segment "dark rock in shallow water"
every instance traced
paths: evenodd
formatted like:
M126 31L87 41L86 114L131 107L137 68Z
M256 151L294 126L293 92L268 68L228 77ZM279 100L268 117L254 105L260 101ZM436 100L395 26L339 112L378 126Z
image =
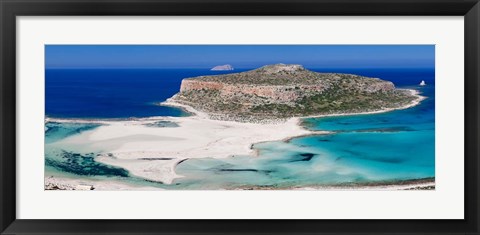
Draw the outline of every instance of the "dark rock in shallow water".
M393 127L389 128L381 128L363 129L357 130L354 132L380 132L389 133L394 132L409 131L413 131L413 129L408 127Z
M178 162L176 165L177 166L186 161L189 160L188 158L186 159L184 159Z
M162 160L171 160L174 158L140 158L137 160L145 160L149 161Z
M214 169L215 171L220 172L252 172L268 174L274 171L269 170L265 170L251 169Z
M361 159L372 161L382 162L387 163L400 163L404 161L405 161L405 159L400 157L384 156L373 156L365 155L365 153L355 151L351 150L346 150L346 149L342 151L351 155L351 156L356 158Z
M219 169L219 171L224 171L239 172L244 171L249 172L247 171L252 172L258 172L258 170L254 169Z
M56 160L47 158L45 160L46 165L51 166L62 171L71 173L79 175L90 175L113 176L129 177L128 171L124 170L124 169L106 165L95 161L94 160L93 154L87 154L83 155L78 153L63 151L62 150L60 154L63 161Z
M291 162L309 161L314 157L317 155L316 154L310 153L302 153L295 155L295 159L290 161Z
M155 181L146 179L142 179L146 182L152 183L156 184L163 185L163 182Z
M144 124L145 126L150 127L163 127L161 128L165 127L170 128L175 127L179 127L179 125L177 123L169 121L156 121L158 122Z

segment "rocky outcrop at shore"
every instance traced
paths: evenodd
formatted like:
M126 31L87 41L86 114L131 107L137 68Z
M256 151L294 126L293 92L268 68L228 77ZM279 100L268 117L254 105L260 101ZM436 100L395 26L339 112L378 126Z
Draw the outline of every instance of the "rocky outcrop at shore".
M79 190L83 191L88 190L93 190L95 189L93 185L84 184L78 183L79 184L69 183L57 180L53 177L47 177L46 176L44 184L45 182L44 189L47 190Z
M406 105L415 99L414 95L403 90L396 89L393 83L376 78L371 78L350 74L328 73L321 73L310 71L299 65L276 64L245 72L212 76L203 76L184 79L182 82L180 92L170 99L181 104L189 105L198 110L214 115L224 115L244 117L253 117L261 119L282 118L340 113L369 112L389 108L396 108Z

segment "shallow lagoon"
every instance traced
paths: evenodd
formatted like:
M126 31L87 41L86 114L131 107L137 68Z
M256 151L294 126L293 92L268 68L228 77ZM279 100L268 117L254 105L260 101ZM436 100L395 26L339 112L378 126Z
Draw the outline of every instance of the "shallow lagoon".
M192 159L184 162L177 167L177 172L188 177L176 181L190 187L196 187L203 184L206 188L217 187L249 187L253 186L282 187L349 184L360 184L370 182L382 182L435 177L435 160L434 91L433 87L414 87L428 97L419 105L409 109L377 114L304 119L303 126L313 130L327 130L337 132L333 134L295 138L288 142L273 142L256 144L255 149L259 150L259 157L238 157L227 159Z

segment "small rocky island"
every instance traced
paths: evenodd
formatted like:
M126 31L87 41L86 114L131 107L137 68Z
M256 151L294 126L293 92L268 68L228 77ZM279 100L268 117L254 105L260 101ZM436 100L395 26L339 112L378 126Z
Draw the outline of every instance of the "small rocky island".
M182 79L180 92L170 98L170 102L187 105L204 112L214 119L243 121L254 120L261 120L334 114L359 113L371 112L402 108L416 101L420 97L411 90L396 89L393 83L376 78L372 78L350 74L330 73L320 73L308 70L299 65L273 64L249 71L238 73L210 76L204 76Z
M212 68L211 71L230 71L235 69L231 66L232 65L227 64L223 65L219 65Z

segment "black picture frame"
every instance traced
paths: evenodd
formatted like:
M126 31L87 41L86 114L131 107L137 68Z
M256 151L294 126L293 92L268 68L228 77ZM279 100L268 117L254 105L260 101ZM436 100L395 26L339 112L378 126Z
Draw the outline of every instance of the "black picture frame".
M478 152L479 140L479 92L480 20L480 5L478 0L276 0L139 0L70 0L66 1L54 0L0 0L1 28L1 53L0 138L0 228L1 234L274 234L465 234L479 234L479 205L478 201L480 180ZM28 220L16 219L16 50L16 16L96 16L98 15L114 16L188 15L199 16L250 15L282 16L325 15L377 16L381 15L410 16L464 16L465 60L465 192L465 219L459 220Z

